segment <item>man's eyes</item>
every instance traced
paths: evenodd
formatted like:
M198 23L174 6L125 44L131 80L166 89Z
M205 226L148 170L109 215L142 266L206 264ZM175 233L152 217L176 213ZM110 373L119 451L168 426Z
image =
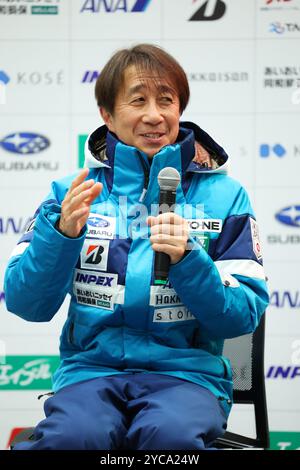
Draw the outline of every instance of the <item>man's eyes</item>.
M158 101L165 103L172 103L173 101L173 100L172 96L166 95L158 97ZM141 97L136 97L132 99L132 103L142 103L146 101L144 97L140 96Z

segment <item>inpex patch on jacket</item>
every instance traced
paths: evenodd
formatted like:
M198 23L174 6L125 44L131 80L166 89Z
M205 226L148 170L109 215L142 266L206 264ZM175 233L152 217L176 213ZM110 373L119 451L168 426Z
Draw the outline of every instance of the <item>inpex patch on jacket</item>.
M250 217L249 219L250 221L251 234L252 238L253 248L254 253L258 260L262 259L262 255L261 246L259 235L258 225L256 221Z
M114 239L116 232L116 218L114 217L105 216L100 214L94 213L90 213L87 223L87 229L88 227L87 235L88 237L106 239Z
M109 240L85 239L84 245L80 254L80 267L83 269L88 269L98 271L107 271L107 263L109 244Z
M91 271L87 271L76 269L74 274L73 291L78 303L108 310L114 310L114 303L124 303L124 286L118 285L118 275L111 273L98 273Z

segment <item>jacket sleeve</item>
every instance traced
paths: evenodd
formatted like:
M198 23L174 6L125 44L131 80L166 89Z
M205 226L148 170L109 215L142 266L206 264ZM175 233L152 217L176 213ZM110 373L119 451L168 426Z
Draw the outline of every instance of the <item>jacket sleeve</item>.
M195 239L191 239L192 249L180 262L170 267L169 279L182 301L193 315L198 319L202 330L209 338L220 339L232 338L254 331L258 324L261 316L264 312L269 301L258 236L258 228L245 190L241 187L233 207L224 222L222 231L215 243L215 248L210 256L200 244Z
M60 202L63 197L59 198L53 184L51 193L37 211L33 220L11 255L5 274L4 285L6 304L8 310L29 321L49 321L59 309L68 291L72 277L72 273L83 245L85 233L82 233L80 237L73 239L66 237L56 230L55 225L60 216L61 208Z

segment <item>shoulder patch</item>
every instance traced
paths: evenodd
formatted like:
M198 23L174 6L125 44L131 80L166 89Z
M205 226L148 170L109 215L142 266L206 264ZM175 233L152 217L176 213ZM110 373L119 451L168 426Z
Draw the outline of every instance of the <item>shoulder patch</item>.
M250 222L251 234L252 238L253 250L255 255L258 260L261 260L262 258L261 244L260 242L259 235L259 231L257 222L252 218L251 217L249 218Z

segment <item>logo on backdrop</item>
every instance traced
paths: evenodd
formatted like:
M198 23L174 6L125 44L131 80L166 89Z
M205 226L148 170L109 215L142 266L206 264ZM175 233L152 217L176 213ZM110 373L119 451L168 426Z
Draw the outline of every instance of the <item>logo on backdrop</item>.
M280 158L284 157L286 153L286 149L280 144L270 145L265 143L260 145L259 151L260 157L265 158L269 157L273 155L274 155Z
M300 205L292 205L281 209L274 215L275 219L281 224L287 228L291 228L293 230L288 233L273 233L267 236L267 242L270 244L275 245L275 244L288 246L289 245L300 245L300 233L295 232L295 228L300 228Z
M59 12L59 6L56 4L60 3L60 0L30 0L31 5L28 5L28 0L9 0L9 5L5 6L0 6L0 15L10 15L8 16L17 15L57 15Z
M50 140L44 136L39 134L27 132L20 132L11 134L3 138L0 142L0 144L4 150L12 153L24 155L35 154L40 152L46 149L50 146Z
M52 70L44 71L32 70L34 71L22 71L16 72L15 76L9 77L6 72L2 71L2 77L6 76L14 84L22 86L23 85L28 86L26 85L33 86L46 86L57 85L59 86L64 85L64 70L50 71ZM4 79L7 81L7 78ZM1 74L0 79L1 81Z
M58 366L60 361L58 356L6 356L6 360L5 364L0 364L0 390L51 390L52 384L51 378Z
M287 431L281 431L277 432L271 431L270 434L270 445L269 449L272 450L300 450L300 432Z
M6 104L6 86L9 82L10 81L10 77L2 70L0 70L0 105L2 104Z
M294 23L290 22L288 23L278 22L273 22L269 24L269 29L268 31L273 34L278 35L288 34L289 35L300 32L300 24L298 23Z
M188 79L190 82L207 83L220 83L224 84L228 83L247 82L249 81L249 76L248 72L242 71L211 71L207 72L203 71L199 72L191 72L187 74Z
M26 219L22 217L18 218L12 217L0 217L0 235L11 235L23 234L30 223L32 219L33 218L28 218Z
M220 0L201 0L201 5L193 14L189 19L189 21L213 21L221 19L224 15L226 11L226 5L224 1ZM199 3L198 0L193 0L193 3Z
M273 365L268 368L268 370L266 376L267 379L291 379L300 378L300 366L294 365L283 366L281 365Z
M297 0L262 0L263 4L260 8L260 10L264 11L285 10L299 10L299 6L296 5Z
M273 307L280 309L285 308L296 309L300 308L300 291L282 291L276 290L271 293L270 298L270 306Z
M95 70L87 70L86 72L85 70L83 77L81 81L81 83L92 83L96 81L100 73L99 71Z
M3 150L18 158L13 160L11 159L7 160L7 158L0 160L0 171L24 171L28 170L35 171L57 171L59 168L59 161L54 162L50 160L32 160L29 158L40 153L50 148L50 140L43 135L30 132L17 132L5 136L0 142L0 150ZM25 157L20 160L20 156Z
M151 1L152 0L85 0L82 4L80 11L80 13L90 12L91 13L114 13L118 12L133 13L140 13L146 11Z
M265 66L263 74L263 88L274 88L279 89L293 88L300 87L300 66L296 65L290 65L284 66Z
M5 303L5 293L2 291L0 291L0 306L2 302Z
M259 156L263 159L281 159L287 157L287 158L292 157L296 158L300 157L300 145L293 144L288 147L279 142L275 143L265 143L265 142L259 145Z
M300 205L292 205L294 206L289 206L280 210L279 212L275 214L275 218L281 223L289 226L296 227L300 227Z

